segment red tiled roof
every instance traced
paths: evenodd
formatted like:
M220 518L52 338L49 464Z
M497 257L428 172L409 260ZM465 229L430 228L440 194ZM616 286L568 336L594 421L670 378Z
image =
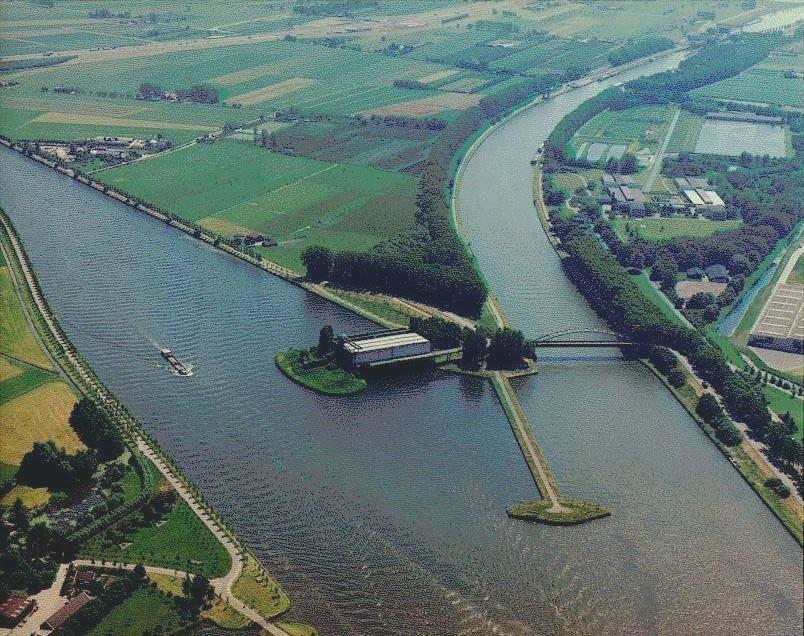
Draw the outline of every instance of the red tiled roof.
M0 602L0 616L3 620L15 622L19 620L34 605L34 599L16 595L9 595Z
M84 591L80 594L71 599L60 609L44 622L52 629L55 630L59 628L72 616L85 605L92 600Z

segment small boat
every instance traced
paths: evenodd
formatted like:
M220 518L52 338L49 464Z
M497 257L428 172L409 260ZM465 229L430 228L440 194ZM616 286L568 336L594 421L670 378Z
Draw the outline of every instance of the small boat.
M189 375L190 371L185 365L178 360L170 349L161 349L160 352L161 356L168 362L179 375Z

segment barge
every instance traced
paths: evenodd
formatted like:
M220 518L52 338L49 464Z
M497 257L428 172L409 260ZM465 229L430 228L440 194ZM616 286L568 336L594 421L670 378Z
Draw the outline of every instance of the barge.
M184 376L190 375L190 370L182 363L178 360L170 349L161 349L160 354L177 373Z

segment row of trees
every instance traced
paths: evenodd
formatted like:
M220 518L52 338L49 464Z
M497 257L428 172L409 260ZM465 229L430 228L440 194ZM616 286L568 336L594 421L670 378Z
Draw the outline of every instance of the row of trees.
M649 36L640 38L628 42L619 47L608 54L608 61L613 66L619 66L643 57L675 47L674 41L665 37Z
M413 316L410 321L410 329L428 339L437 348L451 348L461 346L463 350L463 365L472 368L481 368L484 364L493 369L516 369L525 367L525 358L533 359L535 355L532 342L526 340L522 332L505 327L500 329L493 330L480 326L475 329L466 327L461 329L457 324L433 317L421 319Z
M159 86L147 83L141 83L138 88L138 98L146 100L154 100L163 99L166 93L174 93L177 99L181 101L188 101L196 103L216 103L220 100L218 90L210 87L199 86L183 89L175 89L171 91L166 91Z

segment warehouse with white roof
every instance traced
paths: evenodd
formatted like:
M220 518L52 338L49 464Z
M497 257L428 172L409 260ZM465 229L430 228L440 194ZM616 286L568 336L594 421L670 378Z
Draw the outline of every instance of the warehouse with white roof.
M339 340L339 346L342 356L347 366L354 368L374 363L428 354L433 350L430 341L417 333L404 330L392 330L351 336L342 336Z

